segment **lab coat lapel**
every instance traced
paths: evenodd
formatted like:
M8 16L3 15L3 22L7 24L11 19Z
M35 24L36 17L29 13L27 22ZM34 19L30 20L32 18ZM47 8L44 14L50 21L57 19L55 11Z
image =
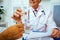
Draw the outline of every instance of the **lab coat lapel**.
M42 15L42 12L40 10L37 14L37 18L38 17Z
M37 19L36 18L34 15L32 10L30 10L30 22L34 23L33 22Z
M32 9L30 9L30 15L32 16L29 16L35 18L35 16Z
M40 7L37 13L37 17L39 17L43 14L42 11L43 10L45 10L41 7Z

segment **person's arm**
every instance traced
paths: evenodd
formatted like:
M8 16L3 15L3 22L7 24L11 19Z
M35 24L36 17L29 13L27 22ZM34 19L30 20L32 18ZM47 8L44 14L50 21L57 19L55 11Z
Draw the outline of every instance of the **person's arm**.
M52 32L50 36L53 38L55 38L56 36L56 38L60 37L60 33L59 29L56 24L53 18L53 13L51 13L49 17L47 25L48 25L48 28L47 28L49 32L49 29L52 29Z
M46 22L47 25L46 32L32 32L29 34L27 38L31 38L42 37L50 36L52 34L52 30L56 28L57 28L55 23L53 19L53 15L50 13L48 17L47 24ZM32 35L33 35L33 36L32 37Z

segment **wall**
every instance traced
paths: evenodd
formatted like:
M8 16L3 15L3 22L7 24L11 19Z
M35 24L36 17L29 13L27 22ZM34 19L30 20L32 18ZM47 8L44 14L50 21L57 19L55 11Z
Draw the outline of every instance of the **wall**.
M12 0L4 0L4 4L3 4L6 12L6 16L5 19L7 23L7 26L13 25L14 24L12 18L11 17L13 13L13 12L12 8L13 10L12 4Z

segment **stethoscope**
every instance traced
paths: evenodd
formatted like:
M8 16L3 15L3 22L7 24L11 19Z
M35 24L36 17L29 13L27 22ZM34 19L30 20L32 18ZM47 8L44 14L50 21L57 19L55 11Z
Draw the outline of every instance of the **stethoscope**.
M44 10L41 11L43 14L39 16L39 19L36 25L36 27L39 23L40 18L42 15L46 15ZM28 23L30 23L30 20L29 22L30 18L30 10L28 10ZM33 12L33 13L36 18L36 15L34 11ZM33 31L38 32L37 30L33 30Z
M43 10L41 11L43 14L39 16L38 23L37 21L36 28L39 24L39 21L41 16L44 15L45 17L45 11ZM39 32L39 30L35 29L34 28L33 32ZM36 14L34 12L34 14L36 18Z
M30 10L28 10L28 23L30 23L30 20L29 22L30 18ZM45 15L46 15L44 10L40 11ZM40 32L37 30L33 30L33 32ZM22 40L26 40L26 38L22 38ZM33 11L35 18L36 16L36 15ZM41 14L40 18L42 16ZM39 22L39 21L38 20L38 22Z
M28 10L28 22L29 24L30 14L30 10ZM45 15L46 15L44 10L40 11ZM36 17L36 13L33 11L35 17ZM41 14L40 18L42 16Z
M45 11L44 10L40 11L45 15ZM36 17L36 13L33 11L35 17Z

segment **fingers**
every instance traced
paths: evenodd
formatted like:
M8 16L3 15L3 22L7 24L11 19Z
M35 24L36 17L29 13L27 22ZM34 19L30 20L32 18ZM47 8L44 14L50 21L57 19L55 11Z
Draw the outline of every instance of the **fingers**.
M17 12L13 14L13 17L19 17L19 13L18 15Z
M23 15L21 14L22 10L21 9L17 9L15 13L14 13L12 17L13 19L21 17Z
M60 36L59 32L53 37L55 38L59 38Z
M56 35L59 31L60 30L53 30L53 31L52 35Z
M55 37L60 38L60 30L55 36Z
M21 9L17 9L15 13L19 15L21 14L22 10Z
M21 18L22 14L21 15L22 10L21 9L17 9L16 11L11 18L17 22L17 23L21 23L20 22L22 23Z
M18 12L22 12L22 10L18 8L17 9Z
M26 11L23 15L22 12L22 10L18 8L11 18L15 20L17 22L21 22L21 16L28 14L27 13Z
M13 15L15 17L17 17L22 16L21 12L16 11Z
M59 32L59 30L55 29L54 29L51 35L51 37L57 37Z

